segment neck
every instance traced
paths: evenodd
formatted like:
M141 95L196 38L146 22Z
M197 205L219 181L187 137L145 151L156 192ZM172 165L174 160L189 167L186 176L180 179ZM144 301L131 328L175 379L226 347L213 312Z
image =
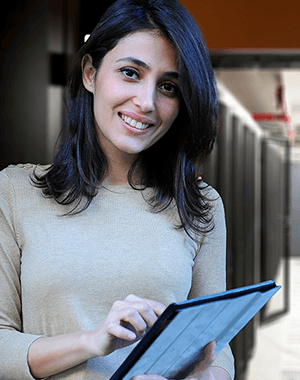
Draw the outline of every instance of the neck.
M136 155L122 155L118 156L114 155L113 157L109 157L108 160L109 167L108 168L108 175L107 179L108 179L110 184L113 185L124 185L128 184L128 173L130 168L137 157ZM138 176L136 176L137 178L134 177L134 181L135 183L135 178L138 183Z

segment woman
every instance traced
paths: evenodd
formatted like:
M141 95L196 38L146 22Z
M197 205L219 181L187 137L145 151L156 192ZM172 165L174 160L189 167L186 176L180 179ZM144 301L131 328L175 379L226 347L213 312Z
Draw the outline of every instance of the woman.
M119 0L110 7L80 52L69 83L68 116L59 151L52 166L19 165L3 170L0 178L1 234L0 238L1 268L0 344L2 361L0 369L1 379L28 379L48 377L52 379L109 379L145 332L153 325L169 303L223 291L225 287L225 224L222 203L216 192L200 182L199 177L202 162L211 151L216 134L218 113L214 80L207 52L196 24L181 4L174 0ZM206 353L189 375L189 379L233 379L233 361L228 346L215 359L213 341L206 348ZM142 374L135 379L158 380L162 377Z

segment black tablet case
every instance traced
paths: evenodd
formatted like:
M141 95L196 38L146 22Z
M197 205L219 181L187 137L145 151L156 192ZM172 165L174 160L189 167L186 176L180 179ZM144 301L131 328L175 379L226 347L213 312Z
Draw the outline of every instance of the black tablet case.
M255 315L280 288L273 280L220 293L211 296L207 296L169 305L164 312L111 378L111 380L129 380L137 374L156 374L167 378L176 379L184 378L195 362L203 353L204 347L212 340L216 341L216 355L220 352L233 338Z

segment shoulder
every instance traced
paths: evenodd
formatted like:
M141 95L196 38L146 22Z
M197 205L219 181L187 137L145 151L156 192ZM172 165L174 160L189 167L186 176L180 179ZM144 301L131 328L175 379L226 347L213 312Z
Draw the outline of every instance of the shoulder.
M36 209L42 208L44 203L42 203L44 198L41 189L35 185L34 180L35 179L34 175L42 175L45 173L45 169L39 165L31 164L19 164L17 165L10 165L6 168L0 171L0 214L5 215L7 220L14 220L15 222L19 219L20 215L26 215Z
M27 164L10 165L6 168L0 171L0 186L3 192L5 190L7 191L12 188L16 190L25 191L30 186L32 187L34 176L35 174L42 175L45 171L47 167L42 166L34 164L27 163Z
M225 211L223 201L221 196L215 188L203 182L199 185L200 187L200 191L205 200L210 206L210 215L212 218L212 223L213 229L210 235L215 235L217 236L226 232L226 224Z
M0 170L1 181L4 177L8 177L12 179L25 178L31 177L34 173L41 174L47 170L50 166L51 165L46 165L44 166L35 164L27 163L25 164L14 164L10 165L6 168L1 171Z
M202 196L204 196L206 200L211 206L214 212L220 212L224 213L224 207L222 199L220 195L216 189L204 182L201 182L199 186L200 191Z

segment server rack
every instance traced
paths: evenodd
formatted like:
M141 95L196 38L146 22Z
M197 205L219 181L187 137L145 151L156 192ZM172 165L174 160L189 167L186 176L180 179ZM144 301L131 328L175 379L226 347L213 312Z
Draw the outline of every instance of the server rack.
M242 107L234 102L231 97L224 96L225 90L221 87L220 112L220 128L215 147L207 164L204 173L204 180L216 188L223 200L226 214L227 232L227 288L233 288L248 285L269 279L274 279L278 264L283 257L286 261L288 249L288 227L289 209L288 205L289 161L288 142L283 137L282 142L285 150L284 154L275 153L271 143L272 137L268 135L254 122L246 111L236 112ZM265 309L260 315L253 320L230 342L235 357L236 373L236 380L244 380L248 362L251 357L255 343L257 325L262 321L268 321L271 317ZM284 307L276 316L288 311L288 287L286 287ZM275 218L274 213L278 213L280 208L280 217ZM274 227L275 219L277 225L274 239ZM278 182L274 192L274 180ZM285 279L289 277L285 269ZM272 209L274 201L277 206Z

